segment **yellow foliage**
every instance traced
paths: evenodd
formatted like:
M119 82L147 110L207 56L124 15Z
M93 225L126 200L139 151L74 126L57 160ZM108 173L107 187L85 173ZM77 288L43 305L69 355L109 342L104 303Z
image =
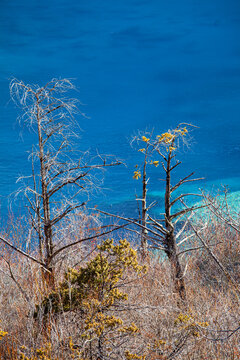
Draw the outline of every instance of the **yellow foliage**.
M126 351L125 354L126 360L145 360L146 358L146 356L144 355L140 355L134 354L129 351Z
M184 127L182 131L180 130L181 131L181 135L184 136L188 133L188 131L186 127Z
M185 127L181 129L175 129L174 132L176 134L180 134L178 135L185 136L188 132L188 131L186 127Z
M56 358L51 356L51 344L49 341L44 347L38 348L35 350L32 348L30 349L31 355L28 356L22 352L20 352L20 356L19 360L59 360ZM25 346L23 346L19 347L23 350L27 350Z
M188 133L188 131L186 127L183 128L179 129L178 128L172 131L169 131L160 135L157 135L158 141L159 143L163 143L169 145L170 145L169 150L170 152L176 149L177 148L171 145L174 143L175 139L179 137L179 136L183 137L184 136Z
M126 326L119 329L119 332L126 333L138 333L140 331L138 327L133 323L129 326Z
M154 343L154 348L156 348L156 349L160 347L161 346L162 346L166 345L166 341L161 339L157 340L155 340Z
M208 322L200 322L194 319L195 318L191 315L185 314L180 313L174 323L176 325L182 324L182 326L181 328L185 330L190 332L191 335L195 337L200 337L199 328L209 326Z
M137 257L137 252L131 248L130 243L125 239L120 240L118 244L114 244L113 239L109 239L97 246L98 252L95 257L77 270L69 268L65 276L65 281L59 285L59 289L49 294L49 297L44 300L42 307L45 306L46 311L50 311L54 313L73 311L79 311L83 314L81 326L81 331L78 336L78 344L88 343L95 347L99 338L106 352L109 347L109 339L112 339L115 333L117 337L124 336L134 336L140 331L134 323L125 325L122 319L113 315L112 311L124 302L128 300L128 294L123 291L124 280L127 274L134 273L138 276L146 271L146 267L139 265ZM87 347L75 347L72 337L69 340L69 348L78 359L82 357L84 358ZM36 356L45 356L45 353L38 352ZM27 360L38 360L33 357ZM46 359L42 357L43 360L49 360L46 356Z
M141 174L140 171L134 171L133 179L139 180L137 179L141 178Z
M151 161L150 164L154 165L156 167L160 166L159 165L159 161Z
M0 340L4 339L2 338L5 337L8 333L8 332L1 330L0 331Z
M175 138L175 135L170 133L171 132L168 132L164 133L160 135L157 136L158 140L159 143L164 142L162 143L168 144L172 142Z
M144 136L142 136L142 141L146 142L147 144L150 140L151 139Z

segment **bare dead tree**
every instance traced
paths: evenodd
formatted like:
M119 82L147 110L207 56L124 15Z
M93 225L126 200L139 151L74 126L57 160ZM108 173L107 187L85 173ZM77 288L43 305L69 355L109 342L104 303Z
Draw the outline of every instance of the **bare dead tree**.
M215 196L215 197L210 195L205 192L202 192L203 199L206 204L208 204L208 208L211 213L217 218L225 224L231 228L237 233L240 234L239 212L234 213L233 209L229 206L229 191L227 187L224 187L224 191L220 202L219 196Z
M37 137L37 144L33 148L30 156L32 161L32 176L18 178L25 181L30 178L31 182L24 183L24 193L28 201L28 208L33 227L37 235L40 261L44 266L44 276L50 287L54 287L54 257L62 250L57 247L58 235L56 231L56 226L71 213L75 210L83 207L89 199L90 192L100 185L95 171L120 164L120 162L108 157L98 156L93 161L88 152L76 153L72 148L73 140L77 135L74 131L74 115L78 113L77 100L65 96L66 92L76 89L69 79L53 79L44 86L26 84L14 78L10 84L10 90L11 96L15 103L21 106L23 110L22 121L33 129Z
M176 159L176 154L181 142L184 142L188 134L188 128L193 125L185 124L180 124L177 128L156 136L156 139L149 133L139 136L134 139L139 143L143 143L145 147L139 149L144 155L142 170L140 168L134 172L134 178L138 179L142 177L142 198L137 200L142 201L141 242L141 248L142 256L145 257L149 241L155 248L160 248L166 253L171 265L173 279L176 291L182 300L186 301L186 292L184 280L184 271L179 259L179 255L177 243L177 237L183 232L187 222L183 220L183 225L177 229L177 223L187 215L190 215L194 211L205 205L186 207L181 207L181 200L189 196L202 196L198 194L184 192L180 192L181 188L184 184L202 179L202 178L192 179L194 172L179 180L174 186L172 183L172 172L182 163ZM164 213L162 219L154 219L149 213L150 208L155 205L153 203L147 206L147 165L153 165L157 168L161 162L165 177L163 180L165 184ZM174 211L174 204L176 209L178 203L181 208ZM175 191L178 191L178 195L174 197ZM152 236L146 235L150 232ZM159 156L161 160L156 160Z
M212 196L202 191L203 202L207 205L207 210L213 217L219 221L239 236L240 232L239 214L233 210L229 204L229 192L227 187L224 187L224 191L222 195L218 196ZM240 297L240 289L238 284L227 268L221 261L217 255L213 252L207 243L194 224L190 223L190 225L196 236L200 241L200 242L217 265L221 270L231 285L233 289L238 301L239 301ZM205 223L205 228L207 225L207 220Z

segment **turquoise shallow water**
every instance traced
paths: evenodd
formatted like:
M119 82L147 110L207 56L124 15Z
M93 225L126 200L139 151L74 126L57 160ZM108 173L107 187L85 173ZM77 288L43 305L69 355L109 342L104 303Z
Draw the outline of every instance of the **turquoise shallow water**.
M40 1L32 0L3 0L0 5L0 202L1 215L7 214L8 205L7 196L17 189L16 178L31 171L31 166L27 161L27 152L35 141L34 134L15 123L19 112L9 100L8 81L13 76L26 82L43 84L53 77L73 77L79 91L76 95L85 105L81 108L90 118L77 118L83 131L77 147L81 149L97 149L102 153L114 154L125 161L127 166L106 173L105 189L101 193L95 194L92 203L130 214L136 213L135 193L139 193L139 182L132 180L132 173L137 159L136 154L129 145L129 139L138 129L155 128L159 133L183 121L200 126L194 133L195 140L190 150L180 155L183 165L176 177L195 170L197 176L202 176L207 179L199 187L216 187L226 183L232 192L240 191L239 172L240 146L240 43L240 3L235 0L171 0L166 2L155 0L123 0L116 2L108 0L73 1L61 0ZM157 171L150 174L150 195L161 203L162 184L158 180L161 176ZM17 210L19 203L12 206Z

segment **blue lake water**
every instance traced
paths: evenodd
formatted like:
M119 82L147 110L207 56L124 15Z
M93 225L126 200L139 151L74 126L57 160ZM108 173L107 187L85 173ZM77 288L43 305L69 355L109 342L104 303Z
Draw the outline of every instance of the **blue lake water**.
M100 204L102 208L109 208L130 214L135 213L136 206L135 195L140 193L140 182L132 179L133 169L139 158L129 144L130 137L139 130L154 128L159 133L175 126L180 122L190 122L200 127L194 131L194 142L189 150L179 155L183 165L177 175L181 177L194 170L197 177L202 176L207 180L196 186L211 189L227 184L232 192L240 192L240 173L239 168L240 146L240 3L236 0L170 0L166 1L154 0L100 0L48 0L2 0L0 4L0 198L0 215L6 215L8 207L7 196L17 189L16 179L20 175L28 175L31 171L31 165L27 161L28 151L35 140L34 135L17 124L16 120L20 112L9 99L9 78L15 77L29 83L44 84L54 77L71 77L79 90L76 95L83 104L81 110L87 114L88 118L77 117L83 131L77 146L82 150L89 148L103 153L114 154L125 161L127 166L107 171L103 192L94 195L92 204ZM149 195L158 200L161 209L163 190L160 180L162 173L158 167L150 175Z

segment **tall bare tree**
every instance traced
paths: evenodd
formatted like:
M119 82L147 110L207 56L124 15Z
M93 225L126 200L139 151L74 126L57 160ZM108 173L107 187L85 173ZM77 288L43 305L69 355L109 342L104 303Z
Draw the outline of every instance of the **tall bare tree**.
M65 247L57 248L58 235L56 229L60 222L75 210L84 206L89 197L90 192L100 184L96 176L96 171L103 168L120 164L120 162L105 157L97 156L94 163L88 152L82 153L76 153L72 147L73 139L76 135L74 128L74 116L78 111L77 100L64 96L68 92L74 90L74 86L69 79L53 79L44 86L26 84L14 78L10 84L10 90L11 96L15 103L21 106L23 110L22 121L33 129L37 137L37 145L34 145L31 153L32 167L31 184L25 185L24 192L28 201L28 208L33 228L37 232L40 260L44 265L44 276L50 286L54 287L54 257Z
M143 166L138 168L134 173L134 178L138 179L142 178L142 194L141 199L137 199L142 203L141 222L140 221L141 230L141 248L142 256L146 257L147 250L149 241L154 247L161 248L166 253L171 265L173 279L176 291L182 300L186 301L186 292L184 280L184 272L179 257L177 242L176 238L183 232L187 222L183 222L183 226L177 229L177 222L186 215L203 206L181 206L181 202L188 196L202 196L199 194L184 192L174 197L175 192L180 190L183 184L195 181L200 179L192 179L194 172L181 179L174 185L172 183L172 172L182 163L176 159L176 152L179 148L181 142L185 142L188 132L189 124L180 124L176 129L170 130L153 138L152 134L144 134L135 138L141 145L145 144L138 150L144 154ZM154 204L147 205L147 186L148 182L147 173L147 165L153 165L157 168L161 163L165 176L164 180L165 185L164 208L163 218L155 219L149 214L149 210ZM180 204L181 208L176 208L176 204ZM173 209L175 204L175 211ZM156 160L160 157L160 160Z

